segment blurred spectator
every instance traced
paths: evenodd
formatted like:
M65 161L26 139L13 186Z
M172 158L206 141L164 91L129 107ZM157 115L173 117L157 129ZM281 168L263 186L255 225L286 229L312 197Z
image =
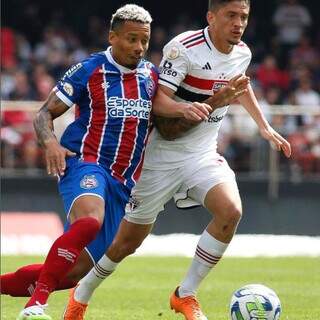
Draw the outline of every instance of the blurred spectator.
M11 100L34 100L35 96L33 91L27 74L23 71L16 71L14 75L14 90L11 92L10 97Z
M312 46L311 47L310 39L306 36L300 39L299 45L292 50L290 54L293 60L298 61L309 67L313 67L316 66L320 58L320 55L318 51Z
M36 90L38 98L43 101L46 100L49 94L55 85L55 82L53 78L49 75L43 75L39 77L38 77L35 83Z
M286 0L275 11L273 19L275 24L278 28L279 36L280 43L286 45L297 45L301 38L304 32L305 28L311 25L312 21L310 14L308 10L305 6L301 5L298 0Z
M273 86L279 87L284 90L288 90L287 89L289 85L289 76L287 71L283 71L278 68L277 63L275 57L269 55L264 58L262 64L258 67L257 72L257 78L260 84L264 90L266 90Z
M5 27L7 28L1 28L1 58L2 68L7 69L11 69L15 67L17 63L16 58L16 52L15 35L14 31L10 28Z
M320 95L316 91L312 89L312 85L310 79L304 79L300 81L300 84L298 88L295 92L295 98L298 105L304 106L307 108L306 111L315 111L320 112ZM314 117L311 115L306 114L302 117L303 121L303 125L308 125L312 123Z
M1 142L2 140L1 156L2 162L4 167L12 168L16 167L25 168L35 168L41 166L42 161L40 156L40 151L37 145L36 139L32 123L32 113L25 111L2 111L1 128Z
M298 0L286 0L277 8L274 14L273 19L274 23L278 29L278 40L281 46L281 64L285 62L288 52L292 47L298 44L306 28L310 26L312 22L312 19L308 10L305 6L301 5Z

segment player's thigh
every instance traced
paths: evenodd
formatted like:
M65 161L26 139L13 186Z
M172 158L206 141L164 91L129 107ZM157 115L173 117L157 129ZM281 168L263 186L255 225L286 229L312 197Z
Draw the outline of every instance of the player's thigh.
M221 216L236 215L241 215L242 209L241 199L240 196L236 181L231 181L223 182L211 188L207 193L205 197L204 203L206 208L213 214L217 217Z
M158 213L164 210L164 205L172 198L176 191L180 188L182 181L181 169L161 170L154 170L144 169L140 178L137 184L133 189L129 205L126 209L125 219L130 222L138 224L144 224L149 225L154 223L157 217Z
M98 220L100 224L101 225L102 225L104 217L104 209L105 205L104 200L99 197L95 195L82 195L81 197L77 198L77 199L74 203L70 212L69 217L70 222L72 223L77 220L86 217L92 217Z
M106 181L104 169L95 164L81 162L76 158L75 158L68 161L65 175L59 180L59 192L62 197L68 220L71 223L80 218L91 216L97 218L102 223L104 215L104 208L105 204L104 199L106 192Z
M197 162L202 165L198 165L194 171L191 166L189 169L190 173L187 182L191 187L188 192L188 194L191 198L205 206L211 213L218 215L222 214L230 208L236 208L241 210L241 201L234 173L224 158L213 154L202 158Z

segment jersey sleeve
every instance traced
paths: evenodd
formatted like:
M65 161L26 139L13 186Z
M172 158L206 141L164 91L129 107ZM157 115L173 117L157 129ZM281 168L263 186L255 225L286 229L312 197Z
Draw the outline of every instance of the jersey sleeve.
M70 107L74 104L78 103L83 94L86 90L87 77L87 73L82 63L77 63L79 64L74 65L68 70L57 84L55 88L55 93L66 105Z
M179 41L174 39L165 46L163 50L163 58L161 62L160 67L159 83L175 91L176 91L186 76L188 72L189 68L189 60L186 49Z

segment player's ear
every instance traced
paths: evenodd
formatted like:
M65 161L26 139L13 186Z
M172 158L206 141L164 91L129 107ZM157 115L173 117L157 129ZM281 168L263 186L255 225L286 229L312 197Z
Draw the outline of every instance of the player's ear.
M108 37L109 43L112 45L115 41L117 37L117 35L115 31L110 31Z
M212 11L208 11L207 14L207 21L209 26L214 24L215 20L215 16L213 12Z

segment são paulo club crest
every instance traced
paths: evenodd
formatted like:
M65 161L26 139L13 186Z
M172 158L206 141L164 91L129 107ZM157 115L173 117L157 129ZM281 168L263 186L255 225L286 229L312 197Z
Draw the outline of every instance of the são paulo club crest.
M98 181L95 176L96 175L85 175L80 182L80 187L84 189L92 189L97 187L98 185Z
M133 195L131 195L129 199L129 201L126 206L125 208L125 212L128 213L132 213L134 210L135 209L140 205L140 201Z

